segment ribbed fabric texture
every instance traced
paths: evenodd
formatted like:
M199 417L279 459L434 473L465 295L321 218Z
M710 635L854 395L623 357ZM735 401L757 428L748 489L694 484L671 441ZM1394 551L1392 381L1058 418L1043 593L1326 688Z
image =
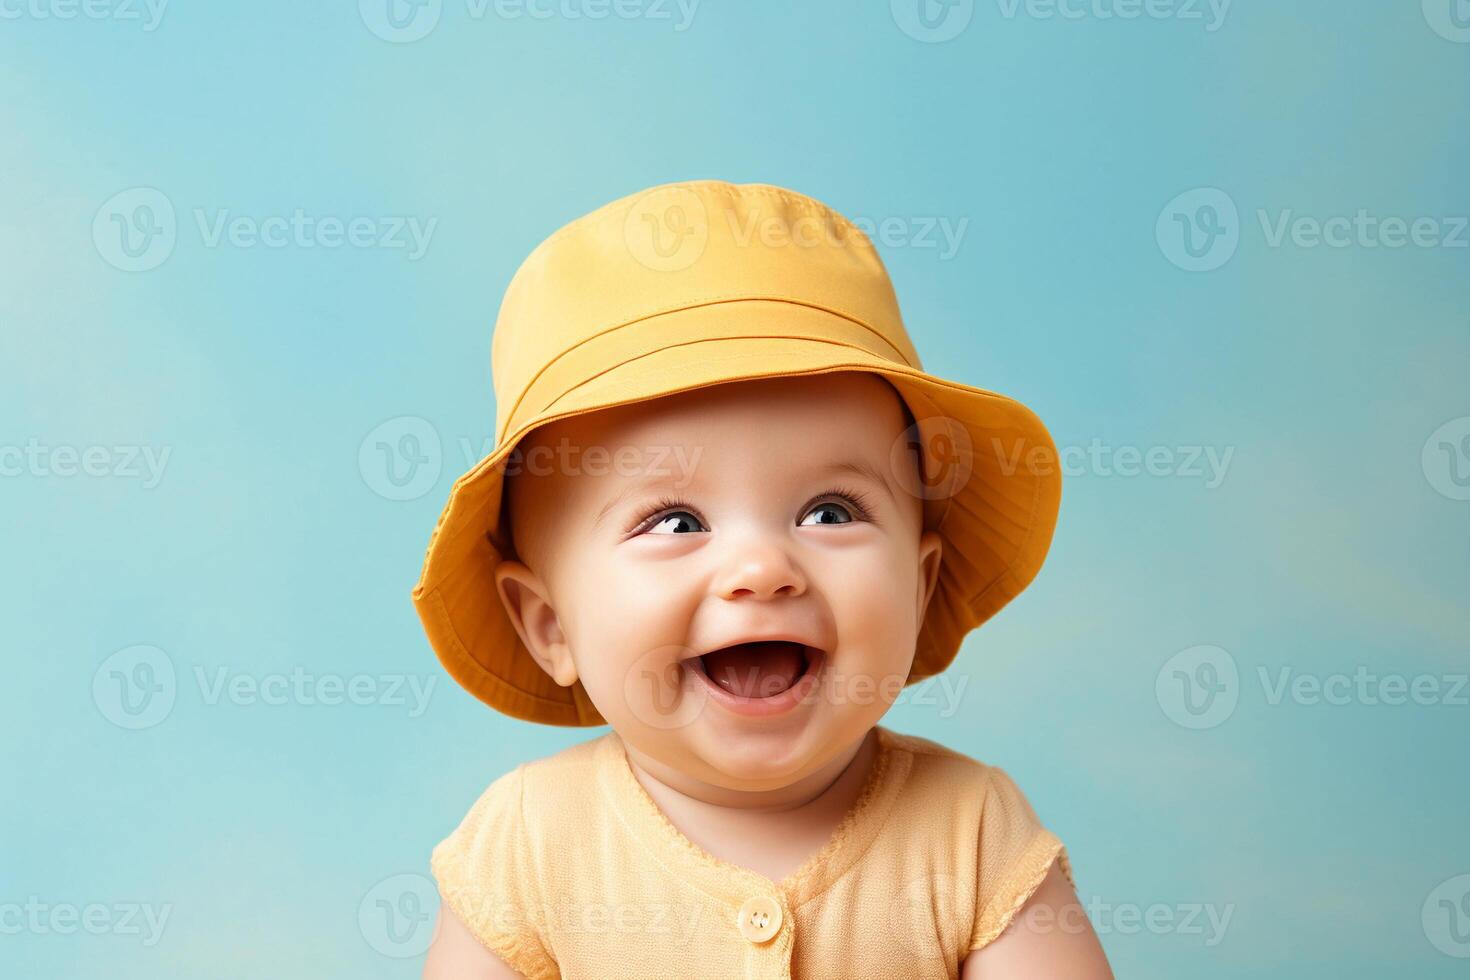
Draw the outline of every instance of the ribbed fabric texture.
M561 977L606 980L669 978L956 978L963 957L997 938L1056 861L1072 877L1064 845L1040 823L1019 789L1003 771L921 738L878 727L880 749L853 806L824 847L781 883L711 856L675 829L633 776L621 740L612 732L506 774L493 782L453 833L435 848L430 862L444 900L489 949L530 980ZM781 911L780 928L768 941L752 942L739 928L741 905L758 896L773 900Z

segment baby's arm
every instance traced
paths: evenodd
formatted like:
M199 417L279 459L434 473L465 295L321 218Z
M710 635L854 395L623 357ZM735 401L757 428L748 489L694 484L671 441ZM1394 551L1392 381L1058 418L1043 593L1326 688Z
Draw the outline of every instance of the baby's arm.
M522 980L521 974L514 971L479 941L459 917L445 904L441 904L436 932L425 961L423 980Z
M1065 977L1069 980L1114 980L1098 939L1072 888L1055 861L1043 880L1006 930L991 943L970 953L961 964L961 980L1013 980L1036 977Z

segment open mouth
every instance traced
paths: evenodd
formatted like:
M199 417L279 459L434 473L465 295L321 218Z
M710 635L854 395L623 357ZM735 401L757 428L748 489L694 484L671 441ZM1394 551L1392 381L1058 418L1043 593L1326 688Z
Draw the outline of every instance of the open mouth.
M691 663L712 685L736 698L750 700L774 699L791 690L818 670L823 658L823 651L791 641L758 641L733 645L693 658Z

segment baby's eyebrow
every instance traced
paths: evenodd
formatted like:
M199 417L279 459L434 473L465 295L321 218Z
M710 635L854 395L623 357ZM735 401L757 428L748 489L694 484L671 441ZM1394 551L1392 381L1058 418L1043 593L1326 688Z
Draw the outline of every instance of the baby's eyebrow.
M836 461L822 468L825 473L848 473L863 477L880 486L887 492L891 493L888 482L877 469L865 460L861 459Z
M611 511L620 503L633 494L646 490L669 485L668 476L655 475L645 477L627 485L611 497L598 512L592 524L593 529L597 528Z

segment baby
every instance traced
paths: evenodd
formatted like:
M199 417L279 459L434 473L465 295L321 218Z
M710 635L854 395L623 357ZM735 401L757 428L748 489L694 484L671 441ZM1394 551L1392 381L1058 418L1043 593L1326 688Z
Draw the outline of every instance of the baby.
M887 274L866 236L819 202L778 187L702 181L662 186L612 203L566 226L533 251L509 285L493 337L497 448L457 484L433 539L414 599L439 659L472 694L513 717L557 725L610 725L610 732L498 777L431 858L444 903L425 977L630 978L1110 978L1107 962L1074 894L1067 854L1004 772L934 743L878 725L903 688L948 667L964 637L1033 579L1048 547L1059 501L1056 468L1005 464L1054 447L1040 421L1014 400L926 375L903 327ZM1006 455L975 452L981 439L1008 447Z

